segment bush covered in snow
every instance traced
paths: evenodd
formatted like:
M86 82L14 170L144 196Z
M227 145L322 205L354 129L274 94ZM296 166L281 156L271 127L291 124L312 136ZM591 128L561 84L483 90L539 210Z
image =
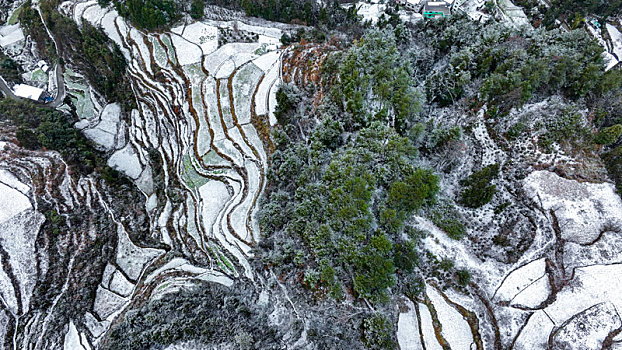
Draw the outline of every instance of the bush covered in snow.
M167 345L186 340L193 340L203 344L204 348L265 349L280 349L276 327L268 325L268 315L245 295L244 288L229 288L216 284L204 284L173 294L168 294L157 300L153 300L141 307L128 313L123 322L115 326L110 334L110 338L101 349L165 349Z

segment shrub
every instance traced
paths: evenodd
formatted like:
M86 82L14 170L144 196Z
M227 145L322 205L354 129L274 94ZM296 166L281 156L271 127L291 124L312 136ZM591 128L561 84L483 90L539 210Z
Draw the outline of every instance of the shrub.
M191 4L190 13L190 14L192 18L197 20L201 19L204 15L204 8L205 10L204 1L202 0L193 0Z
M458 283L462 286L466 286L470 283L471 277L471 275L469 271L465 269L460 269L462 270L458 270L456 273L458 279Z
M447 271L451 270L454 266L454 262L451 259L447 258L443 258L440 263L439 265L442 270Z
M622 125L616 123L616 125L602 129L594 136L594 142L601 145L608 145L613 143L617 141L622 133Z
M582 146L592 140L591 131L586 125L584 118L580 113L572 113L566 110L562 115L556 118L546 126L547 131L539 138L538 143L545 151L551 151L551 146L555 143L566 143L578 146Z
M433 211L429 216L430 220L440 229L446 233L450 238L457 240L461 239L466 233L466 229L464 225L460 216L453 207L446 205Z
M489 183L497 177L499 170L499 164L492 164L472 174L466 179L461 182L464 187L461 193L461 202L466 206L472 208L478 208L490 202L496 192L496 186Z
M394 334L392 325L384 315L378 313L363 320L362 324L363 332L363 340L365 345L370 349L376 349L380 350L391 349L395 349L397 346L396 342L393 337Z
M446 218L448 219L443 219L435 224L442 230L451 238L457 240L461 239L465 235L466 231L464 224L456 219Z

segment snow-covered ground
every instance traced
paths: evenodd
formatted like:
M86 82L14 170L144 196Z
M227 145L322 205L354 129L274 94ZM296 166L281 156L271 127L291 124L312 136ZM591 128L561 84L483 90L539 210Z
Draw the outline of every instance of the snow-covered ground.
M612 48L610 53L614 55L617 60L618 61L622 60L622 34L618 28L610 23L606 23L606 29L609 34L611 41Z
M454 9L458 9L465 12L471 19L475 21L486 22L491 16L488 14L482 12L481 10L484 5L486 1L484 0L460 0L454 4Z
M563 179L553 172L543 171L537 171L529 175L524 182L524 189L528 196L545 210L555 212L561 231L563 239L581 244L588 244L595 241L600 235L603 229L622 227L622 201L615 191L615 187L611 184L580 183L574 180Z
M132 145L128 144L122 149L116 152L109 158L108 163L109 166L125 174L133 179L138 179L142 172L142 167L138 156L136 151Z
M558 294L554 303L541 311L536 312L529 320L518 338L517 349L533 349L548 343L550 333L556 348L591 349L601 349L606 337L622 326L619 311L622 307L622 295L619 291L622 286L622 264L614 265L597 265L577 269L574 277L568 286Z
M419 330L419 325L414 303L408 299L404 298L403 302L407 310L400 312L397 327L397 332L396 336L401 350L419 350L423 349L422 347Z
M427 350L441 350L444 348L440 345L436 335L436 333L434 328L433 321L431 314L426 304L418 303L418 308L421 320L421 331L423 335L425 348Z
M357 8L357 14L362 17L362 21L368 21L372 23L376 23L380 17L385 12L386 8L386 4L381 4L376 1L370 3L366 2L361 2L356 4Z
M457 350L470 350L474 344L473 334L471 332L469 324L465 319L454 307L447 303L443 297L437 289L427 284L426 289L426 294L433 305L439 321L442 325L442 333L451 348Z
M509 302L515 299L517 295L521 294L522 292L526 290L543 277L546 277L546 260L542 258L533 261L513 271L506 277L501 285L497 290L494 299L501 301Z
M13 25L7 25L0 27L0 46L3 48L7 48L11 46L19 43L25 39L24 34L19 24Z
M29 197L25 194L29 188L8 171L2 170L0 174L0 246L5 253L9 261L4 261L5 266L10 266L10 271L0 267L0 297L13 315L19 315L25 313L29 310L30 300L34 290L39 271L37 270L39 265L45 269L46 264L38 261L35 244L39 229L45 220L43 215L34 210ZM20 290L14 290L15 285Z
M532 27L528 18L525 14L522 8L513 4L511 0L500 0L497 2L502 13L504 18L510 23L511 23L517 27Z
M83 335L79 334L77 329L72 320L69 324L69 329L64 339L63 350L90 350L91 348L86 340Z
M605 56L608 61L607 70L611 69L619 63L622 58L622 34L618 28L610 23L607 23L606 26L607 31L611 40L610 45L602 45L605 49ZM622 27L622 21L618 24ZM600 37L600 35L597 36Z
M115 148L118 137L123 135L124 129L119 127L121 111L120 105L116 103L112 104L109 104L105 106L100 115L96 125L92 127L85 127L83 131L86 136L98 145L99 145L106 150L111 150ZM80 129L84 125L88 125L90 121L85 119L75 125Z

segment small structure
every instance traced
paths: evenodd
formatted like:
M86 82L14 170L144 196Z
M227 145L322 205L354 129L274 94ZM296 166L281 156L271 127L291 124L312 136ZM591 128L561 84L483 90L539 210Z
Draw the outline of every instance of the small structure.
M418 12L420 9L422 0L397 0L397 4L404 7L407 10Z
M47 92L42 89L35 87L23 84L17 84L14 88L14 94L19 97L34 100L34 101L46 103L53 99L49 95Z
M594 27L600 29L601 27L601 26L598 20L596 19L592 19L590 22Z
M424 6L423 13L423 17L426 18L445 17L449 15L450 11L449 4L444 1L427 1Z
M41 60L37 63L37 67L41 69L42 71L46 73L48 72L50 68L48 64L43 60Z

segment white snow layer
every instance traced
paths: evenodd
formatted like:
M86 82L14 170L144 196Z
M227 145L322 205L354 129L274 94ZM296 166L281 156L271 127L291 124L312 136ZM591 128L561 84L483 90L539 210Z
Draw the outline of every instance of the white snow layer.
M546 262L544 258L542 258L531 262L511 272L503 281L496 293L494 299L501 301L511 301L514 297L545 275Z
M0 225L18 214L28 209L32 208L30 201L26 196L17 190L4 184L3 177L7 173L3 172L0 178Z
M436 337L431 314L427 306L422 303L418 303L418 307L421 319L421 331L424 337L425 349L428 350L443 350Z
M600 349L607 335L622 324L617 310L622 310L622 264L596 265L587 267L577 268L573 280L557 294L555 302L543 310L538 311L531 316L522 332L518 335L515 350L529 349L548 348L549 335L553 329L557 328L553 334L554 348Z
M218 30L216 27L207 25L201 22L196 22L186 27L182 35L183 38L189 41L198 45L202 51L203 55L205 55L215 51L218 47Z
M82 345L80 336L73 322L74 321L70 321L68 331L65 336L63 350L91 350L86 342L86 347Z
M29 198L15 188L24 190L29 187L22 183L8 171L1 171L0 176L0 245L8 256L8 260L1 263L10 265L12 273L16 280L22 300L19 300L7 273L0 267L0 295L12 313L17 314L20 305L22 314L28 311L31 297L33 293L38 274L37 269L37 256L35 246L35 242L39 228L45 220L44 216L32 208ZM43 269L47 264L40 264ZM6 185L10 183L13 187Z
M469 325L465 318L452 306L446 302L442 295L433 287L427 284L426 289L426 293L430 300L433 304L436 311L439 322L442 324L442 334L453 350L470 350L473 342L473 336Z
M420 339L418 322L415 307L412 301L405 299L404 301L408 310L399 314L396 336L401 350L422 350L421 339Z
M607 183L598 184L594 183L581 183L563 178L554 173L547 171L535 171L526 178L523 183L524 190L529 197L544 210L555 212L562 234L562 238L568 241L583 244L591 243L597 239L603 228L620 224L622 219L622 201L615 191L615 187L611 184Z
M138 156L134 148L130 143L122 149L114 153L107 162L109 166L125 174L133 179L137 179L141 175L142 171L142 167Z
M606 27L608 32L611 38L611 40L613 47L613 54L617 55L618 60L622 59L622 33L614 26L608 23L607 22Z
M85 135L94 142L102 147L106 150L111 150L115 145L116 138L118 133L118 127L120 120L121 109L120 105L115 103L116 104L107 104L101 113L99 123L93 128L83 130Z

